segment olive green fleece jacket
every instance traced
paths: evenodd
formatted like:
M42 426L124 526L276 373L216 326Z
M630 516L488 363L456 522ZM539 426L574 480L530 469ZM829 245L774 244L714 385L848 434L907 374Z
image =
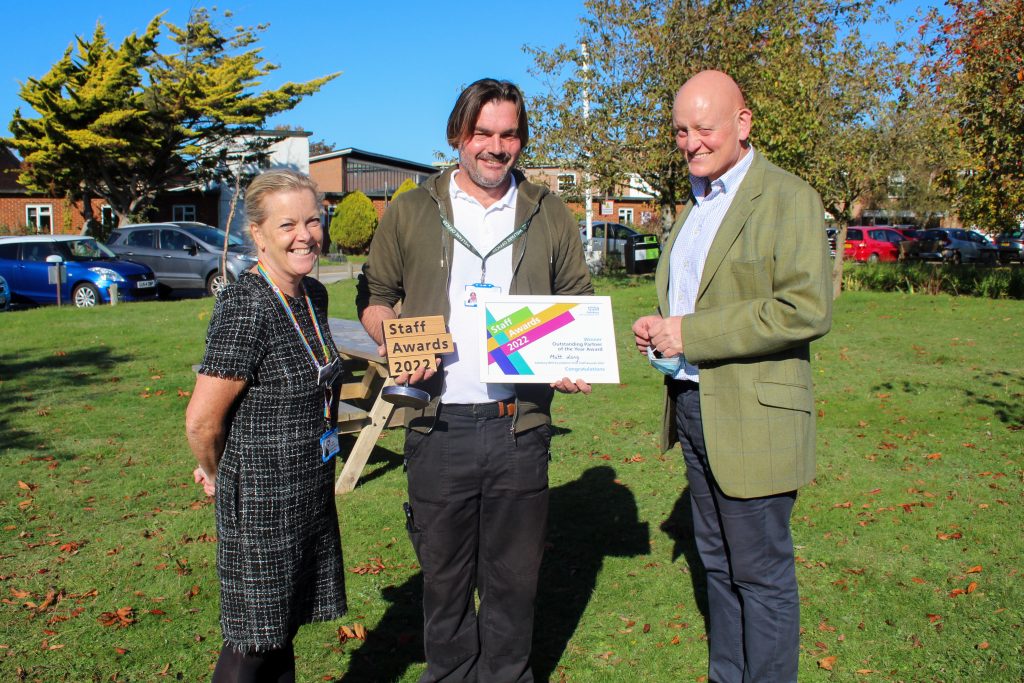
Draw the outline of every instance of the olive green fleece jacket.
M448 190L454 167L427 179L422 185L397 197L386 210L372 240L368 257L357 285L356 305L361 319L365 307L376 305L392 307L401 300L401 318L443 314L447 322L450 316L449 289L454 238L441 224L441 213L450 221L453 213ZM577 224L567 206L545 187L527 181L520 171L513 170L518 189L515 222L516 228L529 220L528 228L513 244L513 275L509 295L592 295L593 290ZM515 430L519 433L550 422L550 407L554 391L547 384L517 384ZM432 428L443 386L443 372L418 386L431 394L434 400L422 411L406 409L405 424L422 432Z

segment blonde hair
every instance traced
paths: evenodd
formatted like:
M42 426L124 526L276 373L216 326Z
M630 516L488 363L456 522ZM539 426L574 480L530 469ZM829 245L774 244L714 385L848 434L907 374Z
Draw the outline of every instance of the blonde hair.
M246 192L244 207L246 220L251 224L260 225L267 217L265 201L268 196L283 192L307 190L313 193L317 206L321 206L324 196L315 182L306 174L289 169L282 168L265 171L256 177L250 184Z

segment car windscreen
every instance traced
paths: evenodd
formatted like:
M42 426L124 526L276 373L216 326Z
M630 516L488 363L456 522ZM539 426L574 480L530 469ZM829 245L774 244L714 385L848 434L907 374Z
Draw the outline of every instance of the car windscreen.
M64 254L66 260L73 261L86 261L115 259L119 258L110 249L91 238L84 238L82 239L65 241L57 243Z
M182 228L192 236L207 244L217 247L222 247L224 243L225 234L223 230L211 227L189 226ZM228 241L229 248L246 246L244 240L235 234L228 234Z

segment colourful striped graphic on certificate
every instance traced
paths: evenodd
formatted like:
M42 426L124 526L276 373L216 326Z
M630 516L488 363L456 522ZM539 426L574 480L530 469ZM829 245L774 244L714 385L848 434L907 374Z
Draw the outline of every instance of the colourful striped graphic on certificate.
M570 311L578 304L554 304L535 313L526 306L498 320L494 319L490 311L487 311L487 344L488 364L496 364L505 375L533 375L533 371L520 355L519 350L571 323L574 319Z

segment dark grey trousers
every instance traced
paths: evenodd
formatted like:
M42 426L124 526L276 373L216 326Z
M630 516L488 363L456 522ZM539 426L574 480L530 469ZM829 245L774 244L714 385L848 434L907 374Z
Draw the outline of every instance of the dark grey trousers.
M409 531L424 577L424 640L427 668L419 682L478 681L482 683L524 683L534 681L529 663L537 582L543 551L549 500L548 477L550 430L545 426L514 436L511 418L482 418L446 415L442 406L441 415L429 436L407 430L405 450L408 465ZM479 611L473 594L479 593Z
M799 649L799 602L790 519L796 496L796 491L763 498L742 499L729 497L721 491L708 464L697 387L694 383L676 383L671 389L677 393L676 421L690 488L695 542L707 575L709 618L709 680L713 683L785 683L797 680Z

